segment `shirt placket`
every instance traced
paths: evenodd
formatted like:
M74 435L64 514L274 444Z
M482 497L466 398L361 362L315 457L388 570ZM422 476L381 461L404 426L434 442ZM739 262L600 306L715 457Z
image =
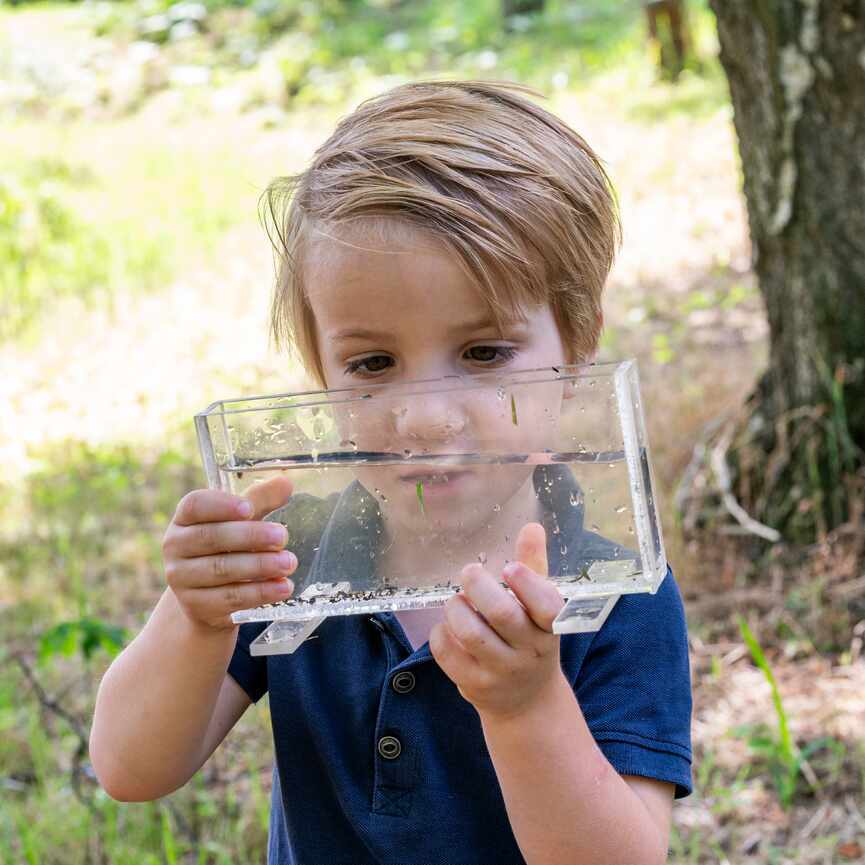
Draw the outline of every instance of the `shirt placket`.
M410 646L397 636L391 616L371 616L370 621L379 633L387 653L388 673L382 687L373 746L375 767L371 810L373 814L399 818L411 817L414 795L420 780L420 744L417 740L417 724L413 717L417 711L417 689L422 688L423 664L429 661L428 653L410 654Z

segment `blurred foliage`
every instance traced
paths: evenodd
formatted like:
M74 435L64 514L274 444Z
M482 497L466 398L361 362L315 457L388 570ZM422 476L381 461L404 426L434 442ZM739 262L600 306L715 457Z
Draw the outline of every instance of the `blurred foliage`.
M38 161L0 174L0 341L18 335L31 324L42 307L56 299L74 295L89 303L105 292L109 273L109 245L106 238L94 235L66 202L66 192L71 185L88 182L88 176L59 161Z
M268 801L260 775L269 775L269 724L265 709L250 711L241 723L241 730L183 790L156 803L120 804L107 797L86 767L86 737L99 677L129 632L138 629L162 582L158 541L179 498L201 479L197 461L191 436L181 449L152 453L122 445L98 446L72 441L34 455L43 465L19 487L0 486L0 503L15 502L15 509L0 507L0 600L12 596L16 604L0 608L0 859L1 865L65 865L82 862L134 865L172 861L220 865L265 859Z
M415 3L404 0L255 0L251 3L208 0L203 3L138 0L132 4L98 4L96 29L103 34L120 34L161 44L194 42L196 36L208 42L210 53L199 58L224 74L226 66L252 67L265 50L284 78L285 101L337 103L373 76L424 77L440 74L464 76L475 74L514 79L542 86L563 86L575 78L624 60L645 39L641 2L629 0L614 4L600 0L548 0L541 13L503 17L500 0L424 0Z
M34 625L54 626L75 616L74 623L47 639L52 643L66 639L108 647L117 636L115 631L100 629L91 616L117 623L129 607L129 599L148 593L148 585L141 577L150 572L159 581L161 564L159 541L181 496L201 482L198 463L172 450L146 456L130 445L94 446L78 442L64 442L38 455L44 467L28 475L21 490L0 489L0 497L15 501L16 508L5 510L0 519L0 595L18 597L16 621L8 623L8 635L31 633ZM191 440L184 453L195 454Z
M59 159L36 159L0 169L0 341L28 336L40 317L53 303L74 297L88 307L110 305L113 285L133 274L145 274L148 285L166 275L165 259L158 245L145 238L125 236L122 231L111 232L81 216L74 192L95 182L89 169L71 165Z

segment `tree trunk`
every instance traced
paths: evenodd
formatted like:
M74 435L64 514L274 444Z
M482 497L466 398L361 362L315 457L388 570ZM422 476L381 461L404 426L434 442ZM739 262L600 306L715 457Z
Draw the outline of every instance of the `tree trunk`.
M717 20L722 63L728 77L741 156L755 269L768 316L771 343L769 367L749 403L749 416L732 455L738 472L736 491L757 512L751 514L777 528L789 539L809 541L848 518L850 486L845 484L862 465L862 447L865 442L865 160L865 0L710 0Z
M663 77L675 82L685 67L691 41L688 32L684 0L643 0L650 43L655 46L658 56L658 64Z

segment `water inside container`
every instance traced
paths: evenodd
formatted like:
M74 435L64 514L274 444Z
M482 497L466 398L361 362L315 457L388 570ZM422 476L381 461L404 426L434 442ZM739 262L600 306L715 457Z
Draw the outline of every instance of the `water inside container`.
M440 604L460 586L462 568L477 561L495 575L517 557L517 536L526 523L538 522L545 527L549 574L566 598L593 583L620 583L625 591L635 591L640 585L641 571L626 460L622 451L561 453L404 455L376 452L359 452L244 459L241 454L233 464L220 466L226 487L240 493L280 473L292 480L293 494L283 507L265 517L284 524L288 532L287 547L298 556L294 598L266 609L277 618L302 618L368 609L396 609Z

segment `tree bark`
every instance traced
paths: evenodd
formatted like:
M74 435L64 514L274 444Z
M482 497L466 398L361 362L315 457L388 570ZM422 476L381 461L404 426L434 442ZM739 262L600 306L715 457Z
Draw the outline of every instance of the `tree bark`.
M865 128L865 0L710 0L717 21L722 63L728 77L741 158L755 268L770 327L770 365L749 403L749 417L739 444L737 493L758 511L753 515L781 530L789 539L810 540L847 518L849 506L845 483L862 465L862 447L865 442ZM753 444L751 459L743 451L745 438Z

